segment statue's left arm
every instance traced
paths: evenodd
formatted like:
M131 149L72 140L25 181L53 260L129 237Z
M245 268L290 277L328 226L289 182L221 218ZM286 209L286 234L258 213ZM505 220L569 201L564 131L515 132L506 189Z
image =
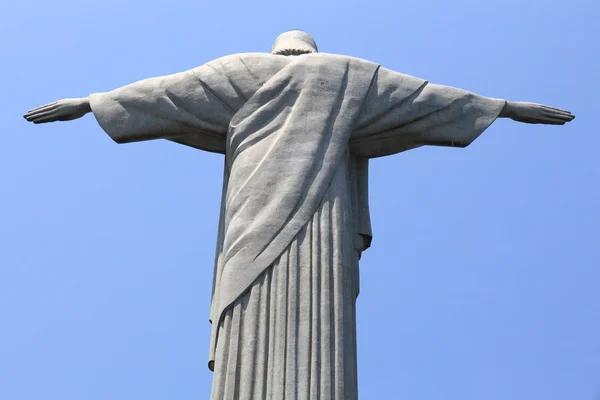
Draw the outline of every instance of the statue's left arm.
M352 151L359 156L368 157L376 157L385 156L425 145L432 145L456 147L466 147L472 142L498 118L510 118L518 122L561 125L574 119L570 112L539 104L515 102L481 96L464 90L446 86L433 84L421 79L389 70L384 68L380 68L373 82L350 142Z
M205 150L223 153L225 149L225 138L229 122L234 113L226 98L219 96L227 81L212 69L202 66L185 72L142 80L105 93L96 93L84 98L63 99L31 110L23 116L30 122L41 123L72 120L92 112L101 127L116 143L124 143L156 139L166 139Z

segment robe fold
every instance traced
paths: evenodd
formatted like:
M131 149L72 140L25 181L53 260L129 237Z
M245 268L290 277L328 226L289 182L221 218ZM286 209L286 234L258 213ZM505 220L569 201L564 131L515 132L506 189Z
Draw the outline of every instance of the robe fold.
M118 143L157 139L165 139L204 150L225 154L223 188L210 315L212 326L209 365L214 371L212 399L301 399L344 400L357 398L356 367L355 301L359 290L358 258L370 245L372 236L368 208L368 159L393 154L424 145L466 147L496 119L506 103L392 71L362 59L321 53L296 56L285 56L257 53L227 56L183 73L144 80L115 90L90 96L91 108L101 127Z

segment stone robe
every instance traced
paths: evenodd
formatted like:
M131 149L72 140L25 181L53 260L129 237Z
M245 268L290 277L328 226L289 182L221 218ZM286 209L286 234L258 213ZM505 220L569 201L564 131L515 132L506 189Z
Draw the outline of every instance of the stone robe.
M321 53L293 57L258 53L228 56L179 74L147 79L109 92L90 95L91 109L103 129L118 143L162 138L204 150L225 154L223 189L210 316L212 324L209 365L214 371L212 399L295 399L350 400L357 398L355 301L359 291L358 260L371 241L367 187L368 159L393 154L424 145L466 147L495 120L506 103L502 100L486 98L462 90L428 83L421 79L392 71L362 59Z

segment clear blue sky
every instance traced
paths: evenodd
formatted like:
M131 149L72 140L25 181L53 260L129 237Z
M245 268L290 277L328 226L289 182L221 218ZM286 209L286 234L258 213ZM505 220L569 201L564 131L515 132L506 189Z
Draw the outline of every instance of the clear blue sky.
M1 96L0 195L0 400L118 400L209 399L211 374L206 367L209 338L208 311L221 182L222 157L162 141L123 145L114 144L90 116L74 122L35 126L20 117L26 110L53 100L105 91L139 79L181 71L233 52L268 51L277 33L294 27L313 33L322 51L366 58L398 71L490 96L545 103L572 110L578 119L564 127L520 125L501 119L467 149L425 148L373 161L370 185L374 243L361 262L362 291L358 301L360 399L461 400L600 400L600 173L599 158L600 7L595 0L413 1L328 2L242 1L4 1L0 7Z

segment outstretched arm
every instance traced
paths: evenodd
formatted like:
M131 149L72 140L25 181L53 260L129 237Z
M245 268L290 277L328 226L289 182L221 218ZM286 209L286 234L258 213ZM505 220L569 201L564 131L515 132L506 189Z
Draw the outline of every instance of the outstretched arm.
M519 122L534 124L539 124L562 125L573 120L575 117L571 112L557 108L540 104L524 102L511 102L507 101L499 116L502 118L509 118Z
M512 119L520 122L529 123L562 125L575 118L570 112L548 106L531 103L514 102L482 96L463 90L442 85L433 84L421 79L386 69L380 68L375 78L359 119L350 141L351 149L357 155L371 158L389 155L426 145L457 147L466 147L471 143L499 117Z
M165 139L209 151L224 153L227 128L234 111L222 94L228 90L228 78L213 68L205 65L194 69L170 75L142 80L105 93L96 93L84 98L63 99L31 110L24 115L25 119L36 124L73 120L92 112L101 127L116 143L125 143L157 139Z

